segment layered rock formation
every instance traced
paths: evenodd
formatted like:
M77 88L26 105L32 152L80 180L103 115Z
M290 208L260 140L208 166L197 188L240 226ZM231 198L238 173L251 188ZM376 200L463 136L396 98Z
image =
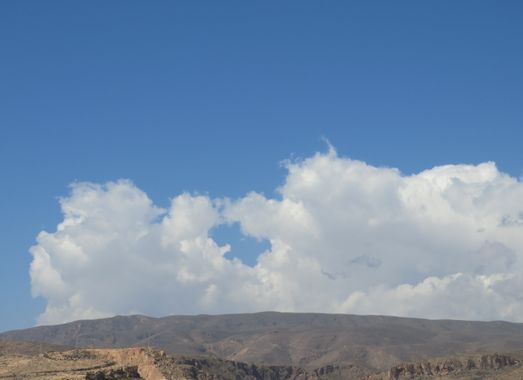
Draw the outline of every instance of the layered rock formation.
M378 374L366 376L366 380L388 380L411 379L422 379L452 377L458 377L465 378L468 376L475 377L476 375L481 376L481 373L487 373L491 376L499 375L496 371L519 368L522 361L508 354L497 354L478 355L466 358L455 357L455 358L438 359L416 363L410 363L393 366L389 371Z
M202 380L340 380L344 379L367 380L438 379L497 379L510 380L523 378L523 354L490 354L427 360L419 363L401 364L381 373L369 375L365 369L354 365L342 367L331 365L311 370L293 366L264 366L220 359L215 357L170 356L163 351L146 348L98 349L80 349L35 353L28 342L22 345L29 353L20 352L13 354L0 353L0 379L55 380Z
M154 380L218 380L222 379L247 380L305 380L338 379L341 371L336 367L331 366L308 372L301 368L289 366L262 366L207 357L169 356L165 352L146 348L127 348L123 349L77 349L65 351L52 351L41 354L26 353L8 354L0 355L0 379L13 379L78 380L82 379L91 380L131 380L135 379ZM27 348L30 343L23 343Z

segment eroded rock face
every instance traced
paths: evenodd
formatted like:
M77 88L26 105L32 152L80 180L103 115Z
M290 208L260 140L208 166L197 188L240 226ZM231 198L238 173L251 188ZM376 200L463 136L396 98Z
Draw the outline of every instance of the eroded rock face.
M93 372L88 372L85 377L86 380L134 380L143 379L139 374L137 366L129 366L115 369L101 370Z
M384 372L368 376L369 370L355 365L340 367L336 365L327 365L313 370L292 366L272 366L252 364L208 356L197 356L169 355L162 351L149 348L134 347L115 349L80 349L42 353L32 350L27 354L0 355L0 378L21 378L31 380L84 380L255 380L343 380L347 379L386 380L458 378L462 380L479 379L523 379L523 353L479 355L428 360L423 362L397 365Z
M262 366L212 357L191 357L178 355L172 356L167 354L163 351L146 348L129 348L125 349L90 349L71 351L59 355L74 360L78 357L86 358L93 357L105 360L109 363L113 363L123 367L116 369L112 368L105 368L88 373L86 380L121 380L134 379L155 380L291 380L324 380L347 378L342 376L339 367L333 365L325 366L309 372L301 368L292 366Z
M454 358L416 363L410 363L398 365L391 368L388 372L374 375L367 376L366 380L395 380L421 378L429 378L433 376L441 377L462 374L476 370L499 370L508 367L520 366L520 361L508 355L498 354L491 354L489 355L480 355L464 359Z
M495 354L493 355L484 355L481 357L480 364L479 368L484 369L498 369L509 366L514 366L519 364L519 360L507 355L501 355Z
M172 357L158 351L151 351L149 354L153 357L155 365L159 368L166 379L209 380L227 379L244 380L314 380L326 378L340 369L336 366L329 366L323 367L311 372L307 372L301 368L290 366L258 366L254 364L218 359L219 358L199 358L178 356Z
M167 380L162 374L155 362L152 353L156 351L143 348L125 348L123 349L87 349L86 351L93 353L97 356L105 358L122 366L136 366L139 376L146 380Z

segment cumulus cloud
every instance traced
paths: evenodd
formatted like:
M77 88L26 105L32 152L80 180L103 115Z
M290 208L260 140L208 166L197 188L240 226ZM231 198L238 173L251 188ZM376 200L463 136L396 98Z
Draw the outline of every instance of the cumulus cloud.
M327 153L318 153L308 158L286 164L288 175L273 199L253 191L238 199L218 199L184 193L173 198L169 209L160 209L133 183L123 180L104 184L74 183L70 195L60 200L63 218L54 233L41 232L30 251L33 256L30 272L33 294L47 299L47 306L38 323L53 323L118 314L140 313L153 315L240 312L267 310L382 314L436 318L503 319L523 321L523 271L523 182L501 172L490 162L477 165L448 165L436 167L413 175L403 175L398 169L377 167L339 156L332 147ZM221 245L211 238L211 230L220 225L238 223L243 235L270 241L270 248L258 256L256 265L250 266L227 256L231 245Z

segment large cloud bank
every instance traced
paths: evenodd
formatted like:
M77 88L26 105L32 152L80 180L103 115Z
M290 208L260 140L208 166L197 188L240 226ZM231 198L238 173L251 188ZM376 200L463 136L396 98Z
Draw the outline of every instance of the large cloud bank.
M267 310L381 314L435 318L500 319L523 321L523 182L497 170L494 163L440 166L408 177L395 169L374 167L363 162L340 157L333 149L287 165L288 174L275 199L253 192L239 199L216 199L184 193L173 198L169 210L157 208L144 192L127 180L103 184L75 183L69 196L60 200L64 219L53 233L41 232L30 251L33 256L30 272L33 294L47 299L46 311L39 317L39 324L58 323L76 319L135 313L152 315L243 312ZM210 237L210 231L218 225L237 223L245 235L270 241L270 249L260 254L254 267L228 257L229 245L221 246Z

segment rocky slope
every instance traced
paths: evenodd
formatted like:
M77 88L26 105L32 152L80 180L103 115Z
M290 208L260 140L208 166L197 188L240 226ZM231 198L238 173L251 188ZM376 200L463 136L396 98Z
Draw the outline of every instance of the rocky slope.
M510 354L489 354L433 359L416 363L405 363L394 366L387 371L380 373L366 376L366 380L434 379L449 379L453 378L466 379L523 379L522 357L522 353Z
M127 380L134 379L157 380L209 380L213 379L258 380L291 380L296 379L311 380L349 378L338 367L330 366L309 372L297 367L287 366L263 366L206 357L169 356L163 351L154 350L149 348L125 348L123 349L77 349L65 351L53 351L36 354L0 354L0 379L12 379L77 380L81 379L94 380ZM361 374L354 374L361 379Z
M79 349L38 353L38 349L29 349L27 353L0 353L0 379L87 380L265 380L339 380L343 379L368 380L435 379L500 379L510 380L523 378L523 354L489 354L426 360L420 363L400 364L382 373L370 374L355 366L340 367L332 365L312 370L291 366L262 366L208 357L171 356L162 351L145 348L125 348L121 349ZM25 349L29 348L30 343L24 343Z
M391 317L319 314L281 313L266 312L262 313L214 316L174 316L162 318L152 318L141 316L117 317L99 320L81 321L55 326L45 326L0 334L0 339L25 340L80 347L114 347L147 346L157 347L170 353L215 356L228 360L266 365L292 366L305 368L309 370L335 364L342 367L353 366L367 370L384 370L398 363L419 361L427 358L449 356L464 353L489 352L506 352L523 350L523 324L500 322L479 322L401 318Z
M67 379L74 380L85 379L86 375L89 371L110 370L119 370L122 368L113 361L98 357L89 353L77 350L68 352L60 352L52 351L47 353L31 354L26 353L8 354L0 354L0 379L29 379L58 380Z

